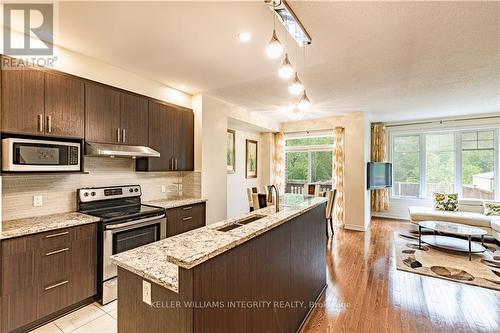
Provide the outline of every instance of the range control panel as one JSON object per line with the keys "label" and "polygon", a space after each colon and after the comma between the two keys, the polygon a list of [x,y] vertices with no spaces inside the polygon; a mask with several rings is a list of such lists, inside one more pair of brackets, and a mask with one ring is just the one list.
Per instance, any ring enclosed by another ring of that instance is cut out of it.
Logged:
{"label": "range control panel", "polygon": [[93,201],[114,199],[141,196],[142,193],[140,185],[129,185],[127,186],[122,186],[99,188],[83,188],[78,190],[78,195],[80,202],[88,202]]}

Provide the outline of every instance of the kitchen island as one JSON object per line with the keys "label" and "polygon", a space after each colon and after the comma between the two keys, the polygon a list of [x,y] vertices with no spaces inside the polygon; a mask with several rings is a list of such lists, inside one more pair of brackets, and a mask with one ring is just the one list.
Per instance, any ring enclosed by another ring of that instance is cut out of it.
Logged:
{"label": "kitchen island", "polygon": [[294,332],[299,329],[326,286],[326,271],[325,198],[286,194],[280,205],[280,211],[276,213],[274,205],[233,219],[228,219],[113,256],[111,261],[118,265],[118,329],[119,333],[142,332]]}

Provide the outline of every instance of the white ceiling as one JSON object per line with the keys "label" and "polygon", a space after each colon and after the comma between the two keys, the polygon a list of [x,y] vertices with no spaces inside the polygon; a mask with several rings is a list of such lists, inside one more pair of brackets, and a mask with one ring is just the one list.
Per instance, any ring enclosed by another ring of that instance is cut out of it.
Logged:
{"label": "white ceiling", "polygon": [[[299,73],[305,84],[314,107],[305,118],[318,118],[356,111],[367,111],[375,121],[394,121],[496,112],[500,112],[500,2],[357,2],[293,1],[292,7],[312,37],[313,43],[307,50],[307,69],[299,68]],[[189,93],[207,93],[252,111],[261,112],[279,121],[289,120],[285,108],[294,102],[287,90],[287,83],[276,76],[280,60],[272,61],[265,56],[264,48],[272,32],[272,15],[262,1],[230,2],[61,2],[59,6],[59,45],[177,88],[184,84]],[[295,45],[279,25],[278,34],[290,54],[292,63],[302,63],[301,50],[297,58]],[[237,39],[237,33],[244,30],[252,34],[251,42],[244,44]]]}

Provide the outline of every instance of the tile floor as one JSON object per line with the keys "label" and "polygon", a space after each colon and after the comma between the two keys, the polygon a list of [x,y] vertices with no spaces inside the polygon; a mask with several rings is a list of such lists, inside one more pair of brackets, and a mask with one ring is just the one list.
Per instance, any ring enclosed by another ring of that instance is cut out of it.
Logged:
{"label": "tile floor", "polygon": [[67,315],[34,330],[30,333],[103,333],[117,333],[117,301],[114,301],[103,306],[97,303],[90,304]]}

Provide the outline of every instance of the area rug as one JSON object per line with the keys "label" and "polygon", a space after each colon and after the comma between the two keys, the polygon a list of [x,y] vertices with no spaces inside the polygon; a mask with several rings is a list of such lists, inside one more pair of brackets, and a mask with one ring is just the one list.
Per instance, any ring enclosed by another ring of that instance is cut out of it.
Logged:
{"label": "area rug", "polygon": [[469,261],[467,253],[447,251],[432,247],[422,242],[422,249],[418,249],[418,237],[409,233],[407,234],[394,233],[394,240],[395,242],[394,251],[397,269],[403,271],[429,276],[482,287],[500,291],[500,261],[494,261],[491,254],[499,248],[495,245],[490,243],[484,245],[489,249],[484,253],[472,255],[472,261]]}

